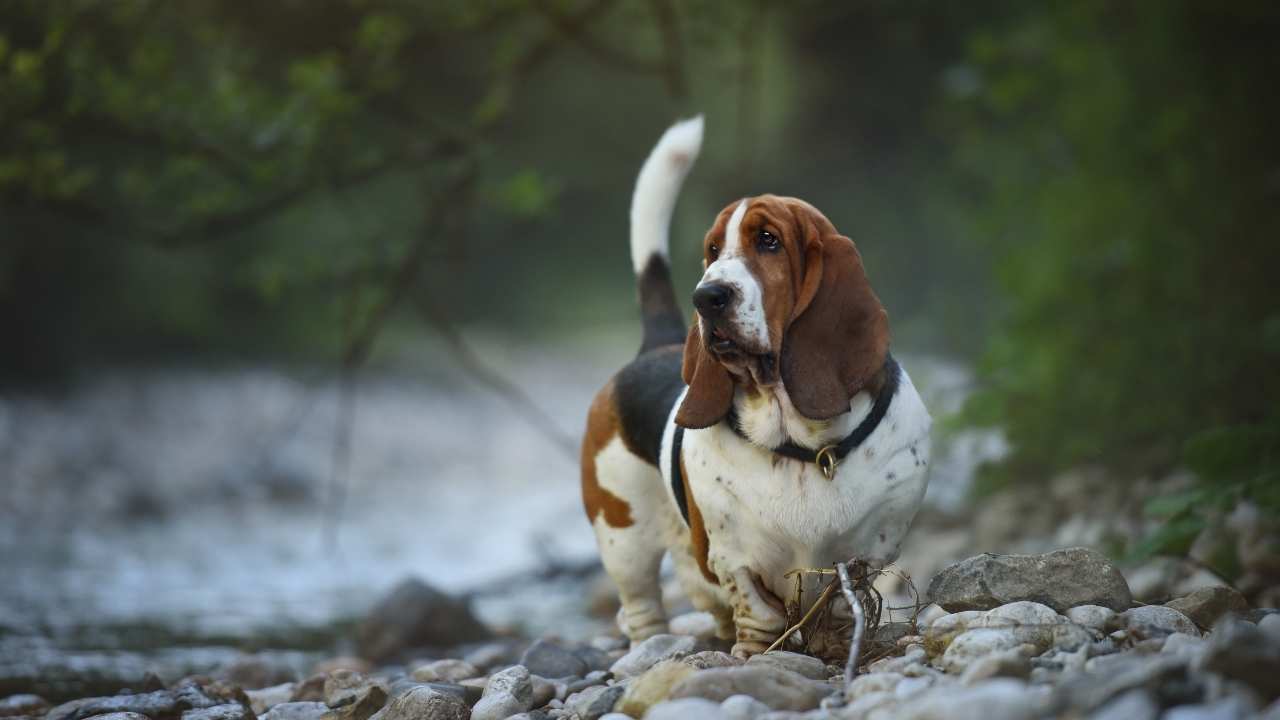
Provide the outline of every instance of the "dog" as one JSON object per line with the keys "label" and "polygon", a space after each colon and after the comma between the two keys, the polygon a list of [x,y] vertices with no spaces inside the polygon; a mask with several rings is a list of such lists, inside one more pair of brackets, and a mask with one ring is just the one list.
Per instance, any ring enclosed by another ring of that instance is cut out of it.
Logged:
{"label": "dog", "polygon": [[[784,631],[796,581],[793,568],[820,568],[856,558],[878,568],[894,560],[926,490],[931,418],[908,375],[890,354],[888,316],[868,281],[857,247],[809,202],[766,194],[732,201],[719,213],[704,240],[704,274],[691,295],[696,317],[687,333],[672,284],[668,254],[669,224],[679,191],[702,146],[703,123],[700,117],[674,124],[661,138],[639,172],[630,211],[631,249],[644,325],[640,353],[599,391],[590,407],[581,455],[582,498],[605,568],[620,590],[619,626],[633,644],[669,629],[658,578],[663,557],[669,550],[677,577],[695,607],[716,617],[716,632],[740,658],[765,651]],[[818,576],[802,575],[803,597],[811,606],[823,582]]]}

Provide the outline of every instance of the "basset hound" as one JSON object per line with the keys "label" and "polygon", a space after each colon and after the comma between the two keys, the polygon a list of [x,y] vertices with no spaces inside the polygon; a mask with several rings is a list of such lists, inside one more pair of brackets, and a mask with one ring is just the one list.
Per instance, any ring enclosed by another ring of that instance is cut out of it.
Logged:
{"label": "basset hound", "polygon": [[[644,331],[639,355],[604,386],[590,407],[581,456],[582,494],[606,569],[620,592],[619,625],[633,643],[668,630],[659,581],[660,561],[669,550],[677,576],[696,607],[716,616],[719,636],[734,642],[733,652],[741,657],[764,651],[786,628],[784,600],[793,596],[797,580],[787,572],[857,559],[876,567],[892,562],[926,491],[931,419],[906,370],[890,356],[888,316],[870,285],[857,247],[809,202],[766,194],[733,201],[720,212],[704,240],[704,273],[692,296],[697,318],[687,333],[673,291],[668,258],[668,227],[679,190],[701,147],[702,118],[675,124],[664,134],[639,172],[631,207],[631,254],[638,281]],[[823,580],[810,574],[801,597],[812,605]]]}

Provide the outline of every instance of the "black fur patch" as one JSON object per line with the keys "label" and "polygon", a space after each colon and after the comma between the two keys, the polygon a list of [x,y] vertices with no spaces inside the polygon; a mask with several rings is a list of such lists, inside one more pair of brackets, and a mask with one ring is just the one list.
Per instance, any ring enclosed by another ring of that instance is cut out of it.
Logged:
{"label": "black fur patch", "polygon": [[668,262],[660,256],[655,254],[650,257],[637,281],[643,327],[643,339],[640,354],[660,347],[684,342],[686,331],[683,318],[675,297]]}
{"label": "black fur patch", "polygon": [[666,422],[678,396],[685,387],[681,375],[682,345],[667,345],[641,354],[619,372],[615,378],[614,401],[619,413],[623,441],[631,451],[657,467],[662,437]]}

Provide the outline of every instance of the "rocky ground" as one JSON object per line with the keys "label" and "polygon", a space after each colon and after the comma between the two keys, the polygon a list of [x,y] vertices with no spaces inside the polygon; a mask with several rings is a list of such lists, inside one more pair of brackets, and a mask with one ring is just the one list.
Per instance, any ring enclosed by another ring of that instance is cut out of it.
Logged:
{"label": "rocky ground", "polygon": [[712,636],[711,617],[691,612],[672,619],[672,634],[655,636],[633,647],[611,632],[578,643],[551,636],[534,639],[503,636],[476,619],[469,604],[415,580],[401,583],[370,612],[353,634],[354,657],[325,657],[300,674],[297,660],[277,653],[245,654],[228,660],[212,673],[177,679],[142,673],[127,690],[54,704],[35,694],[17,694],[0,701],[0,717],[55,720],[485,720],[555,718],[597,720],[701,718],[733,720],[836,719],[961,719],[1099,718],[1126,720],[1280,717],[1280,611],[1252,608],[1236,590],[1220,585],[1207,585],[1161,604],[1138,603],[1122,572],[1095,550],[1072,548],[1037,554],[975,556],[943,568],[928,585],[926,606],[913,618],[872,629],[864,663],[851,683],[845,683],[844,669],[800,653],[778,650],[742,661]]}

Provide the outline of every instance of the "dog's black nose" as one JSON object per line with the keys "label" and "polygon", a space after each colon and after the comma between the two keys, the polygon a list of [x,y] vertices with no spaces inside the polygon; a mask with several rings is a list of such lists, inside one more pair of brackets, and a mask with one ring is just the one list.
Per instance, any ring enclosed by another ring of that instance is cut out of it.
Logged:
{"label": "dog's black nose", "polygon": [[693,303],[700,315],[709,319],[717,318],[723,313],[733,297],[733,291],[728,285],[713,282],[700,284],[695,290],[692,297]]}

